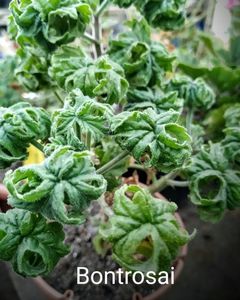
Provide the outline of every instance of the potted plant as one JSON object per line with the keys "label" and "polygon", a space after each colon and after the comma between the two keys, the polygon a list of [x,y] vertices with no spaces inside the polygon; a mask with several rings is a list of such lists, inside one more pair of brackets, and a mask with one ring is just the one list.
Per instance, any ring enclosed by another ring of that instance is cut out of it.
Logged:
{"label": "potted plant", "polygon": [[[0,259],[10,262],[17,273],[25,277],[45,276],[53,270],[61,258],[70,253],[70,247],[64,243],[65,237],[63,226],[79,228],[80,224],[86,224],[94,218],[99,226],[99,233],[94,239],[89,231],[90,237],[99,253],[111,252],[113,260],[121,267],[132,274],[153,272],[157,275],[162,272],[170,272],[175,260],[177,274],[181,269],[181,254],[186,255],[186,244],[195,236],[186,231],[176,212],[177,204],[165,200],[158,194],[167,186],[188,186],[190,190],[190,199],[198,208],[202,219],[215,222],[222,218],[226,209],[234,209],[239,206],[239,172],[235,160],[229,160],[229,151],[236,153],[238,147],[228,147],[225,140],[214,143],[207,140],[203,128],[195,123],[199,115],[204,115],[215,105],[215,92],[202,78],[192,79],[176,71],[177,64],[175,55],[159,42],[152,40],[151,31],[155,28],[174,30],[183,26],[185,19],[185,1],[135,1],[115,0],[93,1],[89,0],[57,1],[13,0],[10,5],[9,34],[18,43],[16,77],[20,85],[33,92],[45,91],[54,94],[59,107],[52,111],[23,101],[6,108],[0,107],[0,168],[5,169],[13,163],[27,159],[30,144],[43,152],[45,158],[42,163],[23,166],[7,172],[4,181],[8,194],[8,204],[13,208],[0,215]],[[113,4],[125,9],[134,4],[136,17],[127,21],[123,33],[111,38],[106,49],[102,43],[101,16]],[[146,172],[148,180],[139,184],[135,172],[132,180],[123,177],[130,168]],[[226,131],[236,135],[237,144],[239,136],[237,128],[232,126]],[[96,199],[100,207],[93,216],[89,211],[96,203]],[[158,299],[162,290],[152,297]],[[134,294],[135,299],[141,299],[141,295]]]}

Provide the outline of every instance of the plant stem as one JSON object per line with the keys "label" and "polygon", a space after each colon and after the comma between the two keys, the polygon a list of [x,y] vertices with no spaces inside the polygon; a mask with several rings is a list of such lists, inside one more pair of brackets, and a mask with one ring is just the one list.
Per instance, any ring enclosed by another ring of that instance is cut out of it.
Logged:
{"label": "plant stem", "polygon": [[136,164],[132,164],[128,167],[131,168],[138,170],[147,171],[147,170],[144,166]]}
{"label": "plant stem", "polygon": [[178,181],[170,179],[168,181],[168,185],[175,187],[187,187],[189,186],[189,182],[187,181]]}
{"label": "plant stem", "polygon": [[194,108],[192,107],[191,106],[188,110],[188,112],[186,118],[186,127],[188,131],[189,135],[191,135],[192,131],[192,125],[194,117]]}
{"label": "plant stem", "polygon": [[204,31],[207,32],[209,32],[210,31],[212,27],[214,14],[216,6],[216,0],[213,0],[209,2],[208,11],[207,9],[208,13],[206,19],[205,27]]}
{"label": "plant stem", "polygon": [[54,93],[57,98],[62,105],[64,104],[64,102],[60,95],[59,94],[55,89],[54,92]]}
{"label": "plant stem", "polygon": [[96,17],[99,17],[103,12],[108,5],[109,4],[109,0],[104,0],[100,6],[99,7],[96,13]]}
{"label": "plant stem", "polygon": [[100,41],[97,40],[92,36],[88,34],[84,34],[83,38],[84,38],[89,41],[93,43],[94,44],[100,45]]}
{"label": "plant stem", "polygon": [[180,171],[174,171],[170,173],[164,176],[163,176],[157,181],[150,186],[149,186],[148,190],[153,194],[157,192],[159,192],[166,188],[168,185],[169,180],[174,179],[178,176],[179,172]]}
{"label": "plant stem", "polygon": [[118,163],[129,155],[129,152],[127,151],[123,151],[122,153],[117,156],[112,160],[97,170],[97,173],[100,174],[104,174],[114,168]]}
{"label": "plant stem", "polygon": [[35,140],[34,140],[30,142],[32,143],[31,144],[35,147],[42,152],[43,152],[44,147],[42,147],[44,146]]}
{"label": "plant stem", "polygon": [[86,145],[89,151],[91,148],[91,132],[88,132],[86,138]]}
{"label": "plant stem", "polygon": [[197,16],[199,12],[203,11],[202,6],[205,4],[206,0],[198,0],[196,3],[194,8],[191,14],[191,16],[197,17],[195,16]]}
{"label": "plant stem", "polygon": [[100,19],[99,16],[95,16],[94,19],[94,32],[95,40],[99,41],[99,43],[97,44],[95,43],[96,57],[98,58],[102,56],[102,46],[100,41],[101,41],[102,36],[102,32],[100,23]]}

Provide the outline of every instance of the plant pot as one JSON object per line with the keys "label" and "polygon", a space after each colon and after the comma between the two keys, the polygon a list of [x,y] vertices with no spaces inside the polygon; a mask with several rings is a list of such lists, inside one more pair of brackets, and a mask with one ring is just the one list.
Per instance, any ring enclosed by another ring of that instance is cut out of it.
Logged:
{"label": "plant pot", "polygon": [[[35,278],[31,279],[23,279],[18,276],[11,276],[15,278],[14,279],[15,285],[17,289],[20,288],[22,297],[19,298],[22,300],[28,300],[32,299],[27,296],[29,292],[29,286],[24,288],[24,282],[28,281],[28,283],[31,282],[31,289],[36,290],[36,292],[39,296],[41,300],[72,300],[74,296],[73,290],[68,290],[63,294],[60,293],[48,284],[45,280],[40,277]],[[173,285],[169,284],[168,285],[164,285],[151,294],[147,296],[143,296],[139,293],[134,293],[131,300],[156,300],[161,298]],[[187,244],[181,248],[180,254],[174,263],[175,271],[175,281],[177,280],[181,273],[183,269],[184,265],[184,260],[187,254],[188,249]],[[3,202],[3,194],[5,197],[5,203],[7,198],[6,189],[0,184],[0,194]],[[177,212],[175,215],[181,227],[185,229],[183,222],[179,214]],[[166,200],[160,193],[156,193],[155,196],[160,199]]]}
{"label": "plant pot", "polygon": [[0,212],[5,212],[9,209],[11,208],[7,203],[7,199],[8,195],[7,190],[2,183],[1,185],[0,183]]}

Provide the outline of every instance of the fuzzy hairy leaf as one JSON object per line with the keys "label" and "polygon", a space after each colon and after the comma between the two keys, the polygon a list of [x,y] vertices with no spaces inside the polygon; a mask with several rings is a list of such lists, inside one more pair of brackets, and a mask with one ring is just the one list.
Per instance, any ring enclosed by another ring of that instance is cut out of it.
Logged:
{"label": "fuzzy hairy leaf", "polygon": [[92,16],[92,11],[90,6],[87,2],[89,1],[73,0],[66,0],[62,1],[58,0],[20,0],[22,1],[14,0],[10,4],[10,8],[12,15],[10,20],[11,22],[11,30],[12,34],[21,45],[26,44],[26,42],[37,43],[40,45],[44,46],[65,44],[73,41],[77,37],[82,35],[90,21]]}
{"label": "fuzzy hairy leaf", "polygon": [[233,209],[240,206],[240,189],[239,185],[240,177],[240,172],[232,169],[228,159],[225,154],[224,149],[221,144],[213,144],[211,143],[207,146],[203,147],[199,153],[192,158],[192,163],[187,169],[187,173],[189,177],[191,194],[190,197],[192,202],[197,205],[201,218],[206,221],[217,222],[222,218],[226,209]]}
{"label": "fuzzy hairy leaf", "polygon": [[0,60],[0,107],[8,107],[14,104],[22,101],[21,96],[21,92],[18,88],[18,84],[16,80],[14,72],[17,65],[17,61],[16,56],[8,56]]}
{"label": "fuzzy hairy leaf", "polygon": [[29,144],[32,140],[36,139],[40,139],[44,140],[49,137],[50,131],[50,120],[48,115],[46,111],[40,108],[35,108],[27,103],[22,102],[12,106],[8,108],[0,108],[0,168],[5,168],[11,165],[11,163],[15,162],[19,160],[23,160],[27,154],[27,148]]}
{"label": "fuzzy hairy leaf", "polygon": [[183,109],[183,100],[182,98],[178,98],[178,93],[176,92],[169,92],[165,93],[159,89],[152,89],[148,88],[146,89],[134,89],[129,91],[128,94],[128,103],[126,107],[126,110],[140,110],[142,111],[149,108],[152,108],[155,112],[160,113],[165,112],[172,108],[172,109],[181,113]]}
{"label": "fuzzy hairy leaf", "polygon": [[226,123],[226,127],[240,127],[240,104],[238,103],[237,103],[228,108],[225,113],[224,116]]}
{"label": "fuzzy hairy leaf", "polygon": [[176,91],[178,92],[178,96],[184,99],[186,105],[190,107],[197,108],[202,108],[206,110],[211,108],[215,102],[215,94],[213,90],[206,83],[202,78],[197,78],[196,80],[192,80],[190,77],[184,76],[177,76],[174,78],[169,82],[167,90],[170,91]]}
{"label": "fuzzy hairy leaf", "polygon": [[50,79],[48,75],[48,65],[49,63],[47,54],[39,48],[27,47],[19,48],[17,52],[18,65],[15,71],[16,77],[20,85],[33,92],[45,89],[51,86]]}
{"label": "fuzzy hairy leaf", "polygon": [[110,104],[122,102],[126,97],[126,95],[128,88],[128,83],[124,77],[124,71],[118,64],[112,61],[106,56],[101,57],[95,61],[94,61],[83,53],[81,49],[68,46],[62,46],[53,54],[51,62],[52,66],[49,71],[52,78],[57,81],[58,85],[65,88],[67,91],[71,91],[76,88],[79,88],[83,93],[85,95],[92,97],[97,97],[102,102],[106,102]]}
{"label": "fuzzy hairy leaf", "polygon": [[113,209],[114,215],[109,219],[108,223],[100,228],[100,234],[113,245],[113,259],[117,261],[122,267],[132,271],[140,271],[146,273],[149,271],[153,271],[157,273],[161,271],[169,271],[171,264],[178,254],[180,247],[189,242],[191,237],[185,230],[181,229],[174,215],[177,208],[176,204],[155,198],[147,191],[137,186],[124,186],[116,191],[114,201]]}
{"label": "fuzzy hairy leaf", "polygon": [[186,16],[185,8],[186,0],[111,0],[120,7],[124,7],[126,8],[134,4],[136,7],[146,19],[152,27],[158,27],[164,30],[175,30],[181,28],[185,21],[185,14]]}
{"label": "fuzzy hairy leaf", "polygon": [[117,141],[122,148],[128,150],[138,162],[144,161],[147,166],[152,166],[164,172],[168,172],[173,169],[180,167],[184,164],[185,160],[188,159],[191,153],[191,139],[185,128],[177,124],[179,114],[173,110],[160,114],[158,114],[151,109],[148,109],[143,112],[133,111],[135,112],[124,112],[114,117],[112,121],[112,130]]}
{"label": "fuzzy hairy leaf", "polygon": [[106,182],[102,175],[97,175],[88,152],[75,152],[66,147],[60,147],[55,151],[41,164],[21,167],[14,171],[10,171],[7,173],[4,181],[10,194],[9,202],[13,207],[21,208],[35,212],[40,213],[49,219],[58,221],[67,224],[79,224],[85,221],[84,211],[89,205],[92,200],[96,200],[106,191]]}
{"label": "fuzzy hairy leaf", "polygon": [[25,277],[35,277],[41,275],[45,275],[52,271],[56,264],[58,263],[59,259],[69,253],[68,247],[64,245],[64,234],[61,224],[54,222],[49,223],[40,215],[34,214],[24,210],[14,209],[9,211],[6,213],[0,213],[0,259],[11,262],[15,271],[19,274]]}
{"label": "fuzzy hairy leaf", "polygon": [[161,81],[165,71],[172,71],[172,64],[175,58],[175,56],[169,53],[163,45],[159,43],[151,41],[150,28],[144,19],[138,20],[133,20],[128,22],[127,24],[130,29],[125,32],[120,34],[117,39],[110,40],[109,53],[110,57],[124,68],[125,74],[130,86],[137,87],[145,87],[148,85],[155,85],[156,83]]}
{"label": "fuzzy hairy leaf", "polygon": [[225,153],[229,160],[233,165],[233,167],[240,167],[240,128],[238,127],[228,127],[230,128],[226,128],[224,131],[226,135],[225,139],[222,142],[223,148],[224,146]]}
{"label": "fuzzy hairy leaf", "polygon": [[56,138],[59,136],[65,136],[66,142],[70,145],[76,144],[78,141],[87,145],[87,140],[90,138],[92,142],[96,142],[106,134],[108,133],[109,129],[109,123],[113,113],[110,105],[97,102],[96,100],[83,95],[81,91],[77,89],[72,91],[69,95],[65,101],[64,107],[58,110],[53,114],[52,119],[52,136]]}

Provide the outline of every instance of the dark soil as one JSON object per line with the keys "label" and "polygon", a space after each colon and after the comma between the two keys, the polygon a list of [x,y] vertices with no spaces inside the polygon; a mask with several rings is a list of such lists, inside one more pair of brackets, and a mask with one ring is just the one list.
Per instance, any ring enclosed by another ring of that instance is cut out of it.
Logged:
{"label": "dark soil", "polygon": [[74,300],[84,299],[85,300],[101,300],[105,299],[118,300],[131,300],[135,292],[140,293],[143,295],[148,295],[160,287],[160,284],[152,285],[145,284],[137,285],[131,282],[127,285],[122,285],[118,284],[112,285],[112,283],[97,285],[90,283],[86,285],[77,285],[77,267],[84,267],[88,268],[90,274],[95,271],[105,272],[106,271],[115,271],[120,267],[111,259],[111,252],[104,257],[97,254],[93,246],[92,239],[97,231],[97,227],[95,227],[89,222],[88,222],[78,227],[70,226],[65,227],[65,231],[67,236],[66,243],[70,245],[72,249],[71,254],[63,258],[53,272],[45,279],[49,284],[62,293],[69,289],[73,290],[75,295]]}

